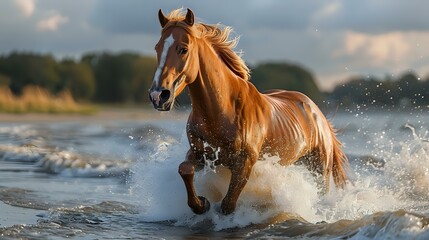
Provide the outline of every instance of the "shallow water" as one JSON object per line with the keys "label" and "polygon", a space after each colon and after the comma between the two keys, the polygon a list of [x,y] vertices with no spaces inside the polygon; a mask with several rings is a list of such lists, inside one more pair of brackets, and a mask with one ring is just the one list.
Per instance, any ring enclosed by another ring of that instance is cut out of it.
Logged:
{"label": "shallow water", "polygon": [[219,202],[227,187],[228,172],[221,168],[207,168],[197,174],[195,181],[198,193],[211,199],[212,207],[208,213],[198,216],[194,215],[187,206],[183,183],[177,172],[177,166],[183,159],[188,146],[184,130],[186,119],[182,114],[166,113],[158,119],[132,118],[92,121],[75,119],[61,122],[45,121],[0,122],[0,238],[60,239],[67,238],[84,239],[197,238],[322,238],[328,239],[337,238],[370,239],[402,238],[429,239],[429,113],[382,112],[362,113],[347,112],[336,114],[332,121],[339,130],[339,138],[345,143],[345,151],[350,160],[350,182],[344,190],[333,189],[329,194],[322,196],[315,179],[303,166],[281,167],[274,156],[257,163],[249,182],[239,200],[237,210],[227,217],[219,213]]}

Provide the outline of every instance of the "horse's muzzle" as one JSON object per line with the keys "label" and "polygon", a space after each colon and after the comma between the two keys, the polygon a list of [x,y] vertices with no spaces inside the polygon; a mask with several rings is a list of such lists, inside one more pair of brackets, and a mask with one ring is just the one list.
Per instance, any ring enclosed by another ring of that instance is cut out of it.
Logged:
{"label": "horse's muzzle", "polygon": [[158,90],[150,90],[149,93],[149,98],[153,105],[155,109],[156,109],[160,111],[168,111],[170,110],[172,105],[172,101],[170,101],[171,95],[171,91],[167,89],[162,89]]}

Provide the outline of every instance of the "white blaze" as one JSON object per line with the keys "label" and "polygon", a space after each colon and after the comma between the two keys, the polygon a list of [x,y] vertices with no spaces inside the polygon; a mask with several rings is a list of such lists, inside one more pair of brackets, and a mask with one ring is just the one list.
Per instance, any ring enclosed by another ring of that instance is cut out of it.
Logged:
{"label": "white blaze", "polygon": [[166,59],[168,52],[169,49],[174,42],[174,39],[172,35],[170,35],[164,42],[163,53],[162,51],[161,57],[158,68],[157,69],[155,73],[153,81],[158,85],[159,83],[159,79],[165,64]]}
{"label": "white blaze", "polygon": [[[165,39],[164,44],[163,51],[161,54],[161,56],[159,64],[154,76],[153,83],[154,81],[154,86],[158,87],[159,85],[159,79],[165,64],[165,63],[169,49],[174,42],[174,39],[172,35],[169,36],[169,37]],[[159,105],[160,97],[161,92],[156,90],[150,93],[151,97],[156,103],[158,105]]]}

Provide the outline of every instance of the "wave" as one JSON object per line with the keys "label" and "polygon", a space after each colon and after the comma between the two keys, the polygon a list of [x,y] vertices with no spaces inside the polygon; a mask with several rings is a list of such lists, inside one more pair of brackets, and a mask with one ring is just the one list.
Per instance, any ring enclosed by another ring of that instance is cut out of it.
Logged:
{"label": "wave", "polygon": [[114,160],[104,159],[82,155],[69,151],[45,148],[40,148],[33,145],[16,146],[10,145],[5,146],[0,146],[0,161],[26,162],[33,163],[37,166],[37,171],[64,176],[69,177],[101,177],[124,176],[128,174],[132,162],[125,160]]}
{"label": "wave", "polygon": [[0,127],[0,135],[12,136],[13,137],[27,138],[34,137],[39,135],[38,131],[34,130],[30,125],[21,125],[17,126],[6,126]]}
{"label": "wave", "polygon": [[392,212],[377,212],[356,220],[340,220],[333,223],[328,223],[310,224],[292,220],[288,220],[281,223],[271,225],[267,228],[255,231],[247,235],[247,237],[254,238],[283,238],[288,237],[293,238],[297,238],[338,239],[427,239],[429,236],[428,226],[429,228],[429,218],[425,216],[401,210]]}
{"label": "wave", "polygon": [[[32,224],[22,224],[5,227],[0,228],[0,236],[10,239],[60,239],[65,238],[90,239],[106,239],[110,238],[119,232],[123,231],[124,236],[128,236],[130,232],[126,233],[123,229],[127,229],[130,231],[137,231],[129,227],[136,225],[136,220],[133,216],[135,215],[135,207],[131,205],[114,201],[104,201],[97,204],[91,205],[81,205],[73,207],[52,207],[45,213],[41,213],[37,214],[38,219],[36,223]],[[137,238],[138,235],[134,234],[133,237]]]}

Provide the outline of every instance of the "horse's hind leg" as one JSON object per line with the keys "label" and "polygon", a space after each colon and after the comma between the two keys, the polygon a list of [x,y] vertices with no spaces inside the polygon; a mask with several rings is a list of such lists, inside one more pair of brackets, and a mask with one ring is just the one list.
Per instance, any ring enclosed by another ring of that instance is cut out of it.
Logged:
{"label": "horse's hind leg", "polygon": [[314,151],[312,152],[307,154],[300,158],[295,164],[300,165],[305,165],[312,175],[316,181],[318,189],[322,189],[320,191],[321,194],[325,194],[329,191],[330,179],[330,172],[328,172],[325,176],[323,172],[323,167],[321,155],[318,151]]}

